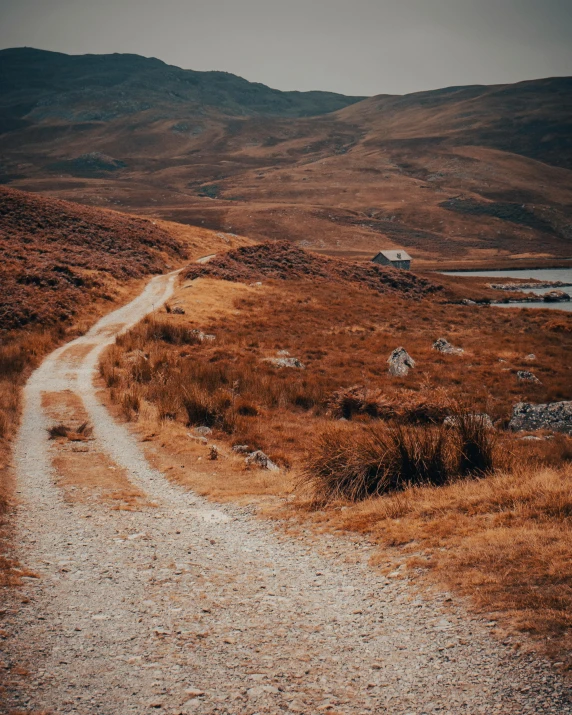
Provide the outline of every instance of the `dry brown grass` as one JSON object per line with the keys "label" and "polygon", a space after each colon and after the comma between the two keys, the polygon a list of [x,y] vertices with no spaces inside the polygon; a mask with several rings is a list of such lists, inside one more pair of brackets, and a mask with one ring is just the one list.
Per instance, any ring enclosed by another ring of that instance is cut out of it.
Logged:
{"label": "dry brown grass", "polygon": [[69,322],[77,316],[86,297],[110,300],[116,283],[155,273],[166,272],[170,261],[180,262],[188,256],[185,244],[150,221],[98,209],[84,207],[7,188],[0,186],[0,280],[4,289],[0,299],[0,330],[12,330],[31,325],[49,326],[59,322]]}
{"label": "dry brown grass", "polygon": [[[566,358],[572,336],[547,329],[553,315],[543,311],[505,310],[447,305],[429,300],[415,301],[397,296],[378,296],[347,285],[341,292],[335,284],[298,281],[285,288],[270,283],[257,289],[223,282],[199,280],[194,288],[181,289],[176,300],[185,306],[186,315],[163,314],[155,318],[158,327],[142,326],[122,339],[120,351],[131,355],[122,372],[127,384],[147,392],[159,389],[152,401],[163,395],[172,412],[183,418],[182,387],[195,387],[226,398],[235,390],[235,407],[238,400],[284,419],[283,410],[318,417],[328,409],[339,414],[344,396],[353,391],[363,402],[349,410],[354,417],[370,415],[369,404],[375,402],[380,417],[400,414],[419,421],[442,418],[450,399],[469,400],[477,410],[488,412],[495,421],[506,422],[513,404],[519,401],[541,402],[571,398],[569,367]],[[167,340],[147,340],[148,330],[164,330],[167,324],[174,331],[199,329],[216,336],[216,341],[175,346]],[[401,343],[417,361],[417,367],[405,378],[393,378],[387,372],[386,357]],[[284,348],[304,363],[306,370],[275,368],[265,360]],[[466,350],[463,356],[439,354],[431,348],[435,338],[442,336]],[[527,384],[517,381],[516,372],[531,368],[543,384]],[[221,293],[229,289],[226,315],[222,294],[217,305],[209,305],[209,292],[214,284]],[[117,380],[113,365],[107,360],[102,364],[108,380]],[[537,356],[533,364],[524,359],[532,352]]]}
{"label": "dry brown grass", "polygon": [[[172,303],[184,307],[186,315],[161,314],[156,321],[216,334],[216,341],[187,345],[152,339],[145,324],[131,332],[104,357],[102,372],[107,381],[113,370],[113,408],[120,414],[126,394],[136,393],[139,411],[129,408],[134,430],[141,435],[148,457],[171,478],[211,498],[256,503],[274,513],[310,520],[318,528],[361,531],[384,547],[399,546],[399,554],[409,554],[411,568],[422,566],[426,573],[474,598],[475,607],[497,614],[503,623],[534,634],[556,658],[562,655],[570,603],[570,497],[572,440],[564,436],[538,442],[525,442],[504,430],[512,405],[520,400],[539,402],[572,398],[567,356],[572,334],[553,331],[553,312],[466,307],[426,300],[414,301],[397,295],[379,296],[350,286],[341,291],[336,284],[299,281],[285,285],[266,281],[259,288],[201,278],[179,289]],[[315,453],[315,438],[325,430],[367,431],[384,421],[431,425],[455,401],[491,415],[497,426],[498,449],[504,456],[498,472],[485,478],[462,479],[440,486],[403,487],[398,493],[367,499],[360,504],[337,500],[315,511],[315,493],[301,493],[292,501],[306,456]],[[207,404],[214,402],[219,417],[232,416],[226,427],[216,419],[207,443],[201,443],[194,433],[183,401],[190,388]],[[231,452],[231,445],[239,443],[262,449],[283,467],[279,474],[244,468],[244,459]],[[388,376],[386,358],[396,346],[404,344],[418,365],[406,378]],[[305,363],[305,370],[275,368],[263,360],[285,349]],[[361,398],[348,423],[334,423],[341,399],[353,391]],[[432,350],[432,342],[441,335],[466,351],[463,356],[443,355]],[[515,377],[518,369],[532,369],[543,384],[520,384]],[[377,414],[366,407],[371,396],[392,408]],[[219,460],[209,460],[210,443],[219,447]],[[571,318],[562,313],[557,322],[567,324]],[[524,358],[535,352],[534,364]]]}

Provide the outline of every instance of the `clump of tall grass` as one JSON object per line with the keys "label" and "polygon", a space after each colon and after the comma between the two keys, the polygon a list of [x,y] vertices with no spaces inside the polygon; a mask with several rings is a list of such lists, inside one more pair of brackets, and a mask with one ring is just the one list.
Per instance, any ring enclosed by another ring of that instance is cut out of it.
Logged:
{"label": "clump of tall grass", "polygon": [[141,400],[139,392],[136,387],[131,387],[133,388],[123,391],[121,397],[121,407],[123,414],[128,421],[133,420],[134,416],[139,413],[141,405]]}
{"label": "clump of tall grass", "polygon": [[483,415],[460,409],[455,417],[455,433],[459,447],[458,470],[460,475],[487,474],[494,471],[497,449],[497,440],[495,431],[491,428],[487,420],[483,419]]}
{"label": "clump of tall grass", "polygon": [[202,343],[200,331],[181,324],[158,320],[153,317],[146,317],[138,327],[118,337],[116,341],[117,345],[126,349],[131,350],[149,341],[160,341],[172,345],[194,345]]}
{"label": "clump of tall grass", "polygon": [[236,415],[234,395],[230,392],[219,390],[212,393],[194,384],[184,390],[182,398],[182,403],[187,416],[188,424],[218,428],[228,433],[233,433],[236,422]]}
{"label": "clump of tall grass", "polygon": [[442,422],[444,418],[451,414],[453,407],[450,397],[444,390],[436,389],[415,391],[409,390],[402,390],[396,394],[389,394],[381,389],[371,389],[361,385],[356,385],[346,388],[340,388],[330,395],[327,402],[328,410],[332,417],[337,418],[351,419],[355,417],[364,416],[387,420],[396,420],[406,423],[432,423],[436,424]]}
{"label": "clump of tall grass", "polygon": [[456,424],[450,427],[443,425],[374,425],[367,428],[362,425],[331,425],[318,435],[310,450],[302,480],[311,487],[317,500],[323,502],[339,499],[358,501],[377,495],[402,490],[412,486],[442,486],[464,477],[485,475],[494,471],[496,458],[494,432],[484,427],[482,421],[461,415]]}

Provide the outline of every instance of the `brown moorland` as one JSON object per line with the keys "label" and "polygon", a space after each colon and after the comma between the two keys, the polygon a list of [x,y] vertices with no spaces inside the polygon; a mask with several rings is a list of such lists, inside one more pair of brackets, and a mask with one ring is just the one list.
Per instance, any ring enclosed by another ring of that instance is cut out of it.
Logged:
{"label": "brown moorland", "polygon": [[569,253],[572,194],[572,79],[548,78],[510,85],[455,87],[403,96],[381,95],[367,99],[319,93],[281,93],[223,73],[192,73],[146,58],[122,55],[74,57],[28,49],[1,51],[3,123],[0,127],[1,177],[5,183],[87,204],[111,207],[263,239],[288,239],[317,251],[363,259],[384,247],[403,246],[413,254],[418,266],[434,266],[437,259],[451,266],[565,264]]}
{"label": "brown moorland", "polygon": [[[361,531],[385,547],[378,558],[393,573],[397,562],[421,571],[472,598],[475,607],[495,616],[501,626],[529,632],[557,659],[565,658],[569,643],[572,540],[570,536],[572,443],[569,437],[527,441],[505,429],[513,404],[519,401],[545,402],[572,398],[570,368],[565,357],[570,348],[572,316],[541,310],[503,309],[450,304],[449,299],[487,294],[486,285],[455,278],[442,291],[418,293],[393,288],[384,293],[334,277],[300,276],[300,257],[294,263],[290,280],[281,272],[288,261],[280,262],[280,276],[258,282],[252,256],[267,249],[262,246],[248,252],[247,266],[236,260],[236,274],[213,278],[246,251],[188,270],[196,279],[183,281],[168,312],[145,322],[117,341],[102,361],[101,374],[116,412],[129,420],[142,439],[149,458],[175,480],[211,498],[255,503],[274,515],[309,520],[319,529]],[[488,438],[494,463],[490,475],[449,478],[443,486],[406,487],[356,503],[343,498],[319,503],[303,476],[310,456],[315,458],[323,435],[336,428],[336,442],[352,447],[377,429],[383,434],[401,425],[422,441],[458,408],[489,413],[497,428]],[[390,377],[386,361],[392,350],[402,344],[417,362],[408,376]],[[230,449],[238,444],[262,450],[282,468],[275,472],[245,466],[244,456]],[[462,355],[445,355],[432,349],[433,341],[442,336],[465,351]],[[541,383],[519,383],[516,372],[523,369],[533,370]],[[305,368],[279,367],[274,359],[296,357]],[[339,422],[340,394],[351,397],[352,407]],[[192,428],[203,425],[214,430],[205,440]],[[176,305],[185,311],[184,315],[171,312]],[[321,260],[309,255],[308,263]]]}

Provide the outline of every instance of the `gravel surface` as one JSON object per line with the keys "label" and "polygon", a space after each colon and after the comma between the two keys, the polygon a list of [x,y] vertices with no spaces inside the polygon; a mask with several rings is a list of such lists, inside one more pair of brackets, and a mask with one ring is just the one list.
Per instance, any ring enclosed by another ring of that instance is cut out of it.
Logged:
{"label": "gravel surface", "polygon": [[[443,595],[422,597],[404,578],[386,577],[368,565],[372,546],[333,535],[288,537],[279,526],[256,519],[247,508],[214,505],[174,485],[148,465],[134,437],[113,419],[98,401],[91,380],[100,351],[128,326],[171,295],[173,276],[154,279],[142,295],[125,308],[108,316],[75,343],[93,347],[84,357],[66,357],[66,347],[57,351],[34,373],[26,388],[24,417],[15,452],[21,502],[16,523],[20,560],[41,577],[29,578],[7,606],[3,627],[9,632],[4,663],[24,665],[31,673],[5,692],[1,712],[45,710],[63,713],[118,715],[149,712],[254,715],[258,713],[390,713],[397,715],[432,713],[572,713],[570,690],[551,665],[492,639],[490,626]],[[51,458],[58,447],[46,440],[47,419],[41,411],[41,392],[72,389],[81,396],[95,429],[96,448],[129,471],[130,478],[156,504],[136,511],[116,511],[101,502],[70,504],[55,485]]]}

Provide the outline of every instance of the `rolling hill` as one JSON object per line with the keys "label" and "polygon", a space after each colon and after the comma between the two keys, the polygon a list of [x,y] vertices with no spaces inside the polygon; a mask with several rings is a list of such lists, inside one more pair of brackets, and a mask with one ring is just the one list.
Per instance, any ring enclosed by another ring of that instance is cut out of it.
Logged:
{"label": "rolling hill", "polygon": [[366,99],[321,93],[280,92],[225,73],[184,71],[155,60],[130,55],[72,56],[23,49],[0,51],[0,180],[13,186],[87,204],[113,208],[255,237],[291,240],[317,251],[366,258],[382,246],[405,246],[422,266],[444,260],[460,265],[529,259],[536,263],[560,261],[572,255],[572,78],[553,78],[510,85],[458,87],[403,96],[382,95]]}

